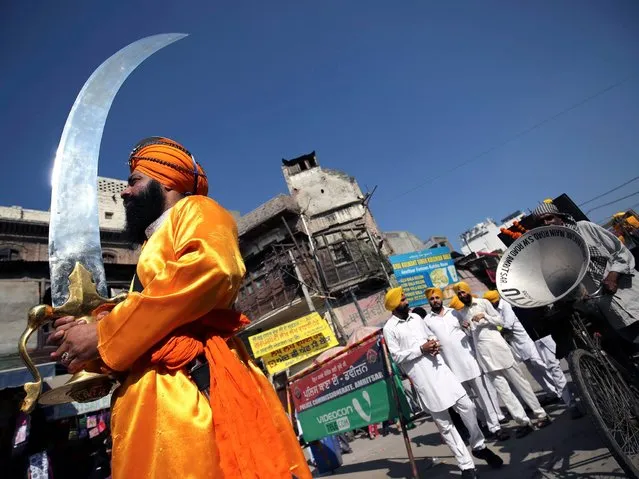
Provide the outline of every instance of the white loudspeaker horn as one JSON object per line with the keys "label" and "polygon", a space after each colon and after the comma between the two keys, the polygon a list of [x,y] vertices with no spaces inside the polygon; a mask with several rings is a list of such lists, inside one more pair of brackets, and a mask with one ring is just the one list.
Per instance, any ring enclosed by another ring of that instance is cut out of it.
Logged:
{"label": "white loudspeaker horn", "polygon": [[586,274],[590,258],[588,246],[582,236],[572,229],[562,226],[543,226],[530,231],[516,240],[503,255],[497,268],[496,277],[497,288],[502,298],[514,306],[522,308],[533,308],[549,305],[565,297],[578,287]]}

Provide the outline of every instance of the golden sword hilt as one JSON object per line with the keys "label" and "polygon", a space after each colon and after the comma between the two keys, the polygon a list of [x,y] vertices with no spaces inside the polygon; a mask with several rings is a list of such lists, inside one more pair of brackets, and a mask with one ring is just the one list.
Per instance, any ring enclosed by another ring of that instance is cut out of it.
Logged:
{"label": "golden sword hilt", "polygon": [[[99,295],[90,273],[82,264],[77,263],[69,277],[69,296],[67,301],[59,307],[54,307],[47,305],[39,305],[32,308],[28,314],[27,327],[21,336],[19,342],[19,353],[24,363],[33,377],[34,381],[25,383],[24,388],[26,395],[22,402],[20,410],[26,413],[32,412],[42,392],[42,378],[38,370],[27,352],[27,344],[31,335],[41,327],[59,318],[66,316],[73,316],[76,320],[91,323],[97,320],[96,315],[102,311],[107,311],[126,298],[127,294],[123,293],[111,298],[105,298]],[[73,399],[69,399],[61,402],[69,402]],[[103,375],[95,375],[94,379]]]}

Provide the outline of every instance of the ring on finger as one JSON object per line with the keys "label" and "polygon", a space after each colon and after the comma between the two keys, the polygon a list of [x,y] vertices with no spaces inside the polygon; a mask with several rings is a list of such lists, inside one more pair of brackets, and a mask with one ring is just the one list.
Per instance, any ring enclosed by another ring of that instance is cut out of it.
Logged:
{"label": "ring on finger", "polygon": [[68,352],[64,352],[61,357],[61,362],[64,364],[69,364],[72,360],[69,353]]}

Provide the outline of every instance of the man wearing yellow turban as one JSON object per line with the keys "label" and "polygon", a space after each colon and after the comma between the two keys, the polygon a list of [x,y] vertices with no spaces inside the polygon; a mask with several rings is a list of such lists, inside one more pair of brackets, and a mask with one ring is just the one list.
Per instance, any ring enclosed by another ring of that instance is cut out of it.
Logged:
{"label": "man wearing yellow turban", "polygon": [[402,298],[404,297],[403,288],[399,287],[388,290],[385,296],[385,309],[392,312],[399,307],[402,302]]}
{"label": "man wearing yellow turban", "polygon": [[384,338],[392,358],[410,378],[423,405],[431,415],[437,426],[442,437],[453,453],[464,478],[475,478],[476,474],[473,460],[452,421],[448,411],[451,407],[460,415],[470,434],[470,443],[475,457],[485,460],[493,467],[497,468],[503,464],[503,460],[485,446],[485,440],[478,425],[475,407],[461,384],[439,354],[439,342],[418,315],[410,312],[409,304],[401,288],[395,288],[388,291],[385,298],[385,307],[394,313],[383,328]]}
{"label": "man wearing yellow turban", "polygon": [[[533,341],[509,303],[500,298],[498,291],[492,290],[484,293],[484,298],[490,301],[494,308],[501,316],[504,322],[504,328],[502,332],[510,346],[517,360],[525,363],[535,380],[541,385],[548,395],[547,403],[555,403],[563,399],[564,403],[568,406],[572,406],[571,396],[566,386],[567,382],[560,365],[556,358],[548,363],[542,359],[540,352],[546,350],[546,344],[540,343],[539,349],[537,343]],[[504,330],[510,331],[508,335],[504,335]],[[552,338],[547,338],[553,343]],[[546,352],[552,354],[551,350]]]}
{"label": "man wearing yellow turban", "polygon": [[446,363],[465,388],[469,395],[476,397],[477,404],[485,419],[489,432],[498,440],[505,440],[509,438],[508,434],[501,429],[500,421],[505,419],[499,408],[497,398],[492,398],[490,392],[485,383],[490,380],[484,377],[475,356],[470,339],[462,328],[453,310],[443,306],[443,291],[438,288],[428,288],[425,293],[432,311],[424,317],[425,324],[437,337],[441,344],[441,353]]}
{"label": "man wearing yellow turban", "polygon": [[507,343],[499,332],[498,327],[504,327],[503,319],[488,300],[474,297],[468,284],[463,281],[454,285],[453,289],[460,301],[464,304],[464,308],[454,313],[462,326],[472,338],[475,347],[477,359],[482,371],[488,375],[499,396],[506,406],[510,414],[520,425],[516,435],[521,438],[533,431],[532,425],[521,404],[510,388],[509,381],[515,388],[533,412],[537,420],[536,425],[541,428],[550,424],[550,419],[539,403],[530,384],[521,372]]}
{"label": "man wearing yellow turban", "polygon": [[191,477],[196,479],[211,478],[311,478],[311,474],[290,423],[274,390],[234,334],[249,321],[246,317],[232,308],[245,272],[239,249],[237,227],[232,215],[207,196],[208,184],[206,174],[185,147],[165,137],[154,137],[141,141],[131,153],[128,186],[121,194],[125,207],[128,233],[132,242],[143,244],[131,292],[126,299],[94,324],[77,324],[70,318],[62,318],[55,323],[56,331],[50,340],[60,346],[52,358],[64,360],[70,372],[81,371],[88,361],[99,361],[104,369],[119,377],[121,384],[113,394],[112,411],[112,471],[114,479]]}

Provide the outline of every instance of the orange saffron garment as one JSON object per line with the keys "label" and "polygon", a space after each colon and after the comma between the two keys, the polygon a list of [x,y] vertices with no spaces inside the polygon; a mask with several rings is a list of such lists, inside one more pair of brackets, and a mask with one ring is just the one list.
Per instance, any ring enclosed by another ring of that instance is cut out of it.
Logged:
{"label": "orange saffron garment", "polygon": [[[310,473],[292,428],[270,384],[232,336],[249,321],[243,315],[230,309],[239,289],[245,270],[239,250],[237,228],[232,216],[212,199],[202,196],[190,196],[178,201],[144,245],[137,268],[137,274],[144,291],[130,293],[128,298],[98,323],[99,353],[107,367],[123,374],[122,384],[113,395],[111,428],[113,437],[112,472],[114,479],[143,478],[291,478],[291,472],[301,479],[310,478]],[[187,375],[184,367],[202,352],[206,355],[211,371],[210,403]]]}

